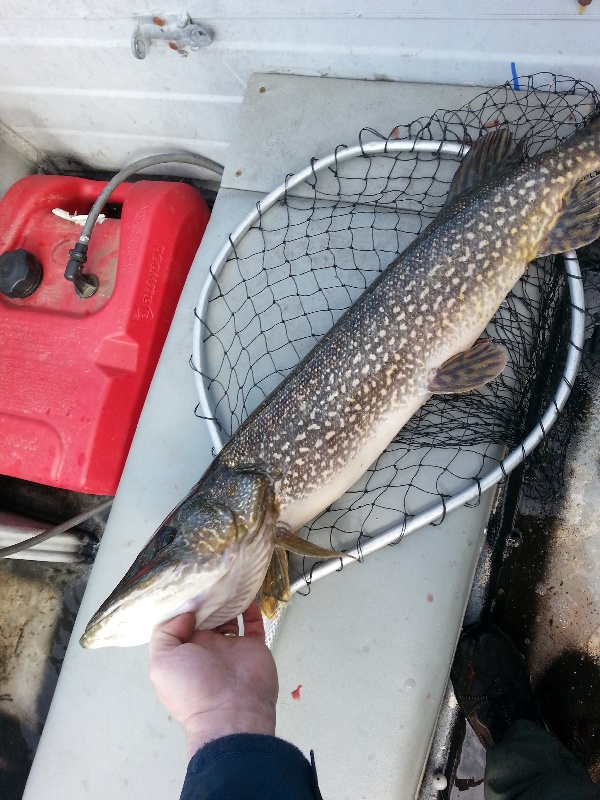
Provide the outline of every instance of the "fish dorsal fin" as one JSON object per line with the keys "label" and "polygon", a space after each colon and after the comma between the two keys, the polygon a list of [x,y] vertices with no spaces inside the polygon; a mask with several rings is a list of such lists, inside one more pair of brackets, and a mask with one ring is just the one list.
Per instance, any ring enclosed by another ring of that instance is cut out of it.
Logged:
{"label": "fish dorsal fin", "polygon": [[541,246],[538,255],[548,255],[575,249],[588,245],[600,236],[600,175],[584,177],[565,198],[561,215]]}
{"label": "fish dorsal fin", "polygon": [[283,547],[276,545],[260,591],[260,604],[261,612],[269,619],[274,619],[281,605],[289,601],[291,595],[290,588],[288,561],[287,553]]}
{"label": "fish dorsal fin", "polygon": [[508,361],[507,351],[504,347],[489,340],[479,340],[474,346],[467,351],[461,352],[441,365],[429,382],[428,389],[431,393],[448,394],[467,392],[481,387],[496,378],[504,369]]}
{"label": "fish dorsal fin", "polygon": [[461,163],[453,178],[444,206],[446,207],[455,201],[461,194],[479,184],[491,176],[516,163],[522,157],[524,146],[524,139],[515,149],[513,137],[508,129],[505,128],[489,133],[475,141]]}

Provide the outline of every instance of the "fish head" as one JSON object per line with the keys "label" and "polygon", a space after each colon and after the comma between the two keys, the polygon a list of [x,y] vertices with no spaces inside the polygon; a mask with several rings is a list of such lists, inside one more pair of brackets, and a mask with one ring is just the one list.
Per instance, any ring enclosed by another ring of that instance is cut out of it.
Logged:
{"label": "fish head", "polygon": [[242,613],[256,594],[268,565],[274,545],[277,505],[274,480],[268,472],[243,467],[218,470],[207,487],[200,485],[171,513],[147,543],[119,584],[90,620],[79,642],[85,649],[111,646],[131,646],[147,642],[156,626],[182,613],[196,613],[198,627],[213,627]]}

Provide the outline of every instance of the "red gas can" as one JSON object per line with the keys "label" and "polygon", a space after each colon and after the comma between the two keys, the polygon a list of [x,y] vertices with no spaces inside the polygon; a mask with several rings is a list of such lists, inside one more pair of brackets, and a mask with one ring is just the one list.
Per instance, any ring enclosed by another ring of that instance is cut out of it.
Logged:
{"label": "red gas can", "polygon": [[96,274],[100,289],[86,300],[77,295],[72,284],[63,277],[69,254],[81,231],[81,226],[52,212],[56,207],[72,214],[86,214],[106,184],[72,177],[34,176],[18,181],[0,202],[0,253],[21,249],[33,254],[44,270],[39,288],[23,299],[0,294],[0,473],[82,492],[106,495],[115,493],[137,421],[180,294],[209,217],[207,205],[195,189],[183,183],[143,181],[119,186],[108,202],[121,211],[94,228],[84,272]]}

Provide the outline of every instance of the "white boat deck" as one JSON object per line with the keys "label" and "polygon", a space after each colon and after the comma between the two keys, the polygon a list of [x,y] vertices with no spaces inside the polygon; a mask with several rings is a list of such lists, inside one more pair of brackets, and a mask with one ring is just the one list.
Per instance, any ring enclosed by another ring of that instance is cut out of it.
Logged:
{"label": "white boat deck", "polygon": [[[252,77],[210,225],[191,271],[145,405],[113,509],[87,589],[24,796],[25,800],[52,800],[61,798],[177,798],[187,763],[182,733],[155,697],[147,676],[147,647],[84,651],[77,642],[89,617],[122,576],[152,531],[197,480],[212,458],[206,424],[194,416],[197,395],[189,360],[192,344],[193,310],[210,264],[228,234],[261,197],[290,173],[343,142],[353,143],[361,126],[389,131],[400,117],[406,121],[441,107],[458,107],[479,89],[261,75]],[[330,798],[413,799],[419,787],[477,559],[490,504],[489,497],[477,507],[454,511],[439,527],[428,528],[348,569],[317,582],[308,597],[294,597],[274,646],[281,684],[277,732],[305,750],[315,749],[322,792]],[[300,700],[293,700],[291,692],[302,684]],[[257,118],[269,118],[269,126],[257,125]]]}

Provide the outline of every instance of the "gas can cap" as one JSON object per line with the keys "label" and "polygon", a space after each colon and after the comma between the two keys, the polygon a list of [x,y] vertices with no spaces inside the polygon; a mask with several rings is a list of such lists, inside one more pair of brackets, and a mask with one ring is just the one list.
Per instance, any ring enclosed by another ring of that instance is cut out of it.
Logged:
{"label": "gas can cap", "polygon": [[10,298],[27,298],[35,292],[41,283],[43,272],[42,267],[33,254],[23,249],[7,251],[0,255],[0,292]]}

